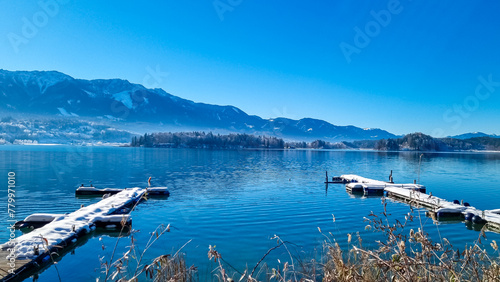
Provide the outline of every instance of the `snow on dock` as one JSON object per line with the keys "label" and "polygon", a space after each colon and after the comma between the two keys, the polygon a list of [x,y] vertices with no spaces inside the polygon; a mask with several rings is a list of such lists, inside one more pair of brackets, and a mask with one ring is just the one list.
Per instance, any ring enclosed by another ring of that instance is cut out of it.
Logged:
{"label": "snow on dock", "polygon": [[[436,219],[464,219],[474,224],[485,224],[488,230],[500,233],[500,209],[483,211],[471,206],[467,203],[461,203],[456,200],[452,202],[446,200],[432,195],[432,193],[426,195],[426,187],[415,183],[411,184],[396,184],[392,182],[386,182],[367,178],[356,175],[348,174],[332,178],[338,180],[334,183],[346,183],[346,190],[352,193],[362,193],[366,195],[381,194],[385,192],[387,196],[407,203],[414,206],[420,207],[424,207],[430,210],[431,216]],[[392,181],[392,171],[389,178]],[[327,181],[326,183],[333,183]]]}
{"label": "snow on dock", "polygon": [[61,252],[75,244],[79,238],[87,234],[96,228],[96,223],[106,226],[116,224],[121,221],[126,222],[130,220],[129,216],[118,214],[125,208],[130,207],[141,200],[142,196],[146,193],[146,189],[136,188],[124,189],[115,195],[106,198],[94,204],[81,208],[75,212],[64,215],[57,215],[43,214],[34,215],[33,220],[51,221],[46,225],[21,236],[12,241],[0,245],[0,255],[4,257],[0,260],[7,262],[11,261],[11,257],[15,255],[15,270],[13,270],[9,263],[0,265],[0,279],[3,281],[9,281],[22,273],[51,262],[51,254]]}
{"label": "snow on dock", "polygon": [[355,192],[363,192],[366,194],[379,193],[383,193],[386,188],[398,188],[406,190],[412,190],[426,193],[426,187],[422,185],[416,184],[396,184],[391,182],[387,182],[375,180],[363,177],[356,175],[343,175],[339,177],[342,178],[346,184],[346,189]]}
{"label": "snow on dock", "polygon": [[[444,199],[428,194],[423,193],[409,189],[402,189],[394,187],[388,187],[386,190],[387,196],[409,203],[411,205],[425,207],[431,210],[431,215],[439,219],[450,217],[458,216],[462,219],[476,223],[482,223],[486,224],[488,229],[495,232],[500,233],[500,214],[497,214],[498,210],[488,210],[482,211],[466,203],[458,203],[450,202]],[[470,213],[471,218],[466,217]]]}
{"label": "snow on dock", "polygon": [[356,175],[349,174],[347,175],[341,175],[340,177],[350,183],[357,183],[376,184],[388,184],[388,182],[380,181],[371,179]]}

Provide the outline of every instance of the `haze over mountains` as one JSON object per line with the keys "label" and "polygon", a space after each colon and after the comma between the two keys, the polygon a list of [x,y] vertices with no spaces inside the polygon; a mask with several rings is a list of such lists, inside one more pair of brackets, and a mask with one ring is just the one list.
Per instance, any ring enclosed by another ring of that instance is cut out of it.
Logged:
{"label": "haze over mountains", "polygon": [[[353,126],[338,126],[322,120],[307,118],[296,120],[280,117],[271,120],[248,114],[236,107],[197,103],[170,94],[161,89],[148,89],[143,86],[120,79],[103,79],[89,80],[77,79],[56,71],[14,71],[0,70],[0,117],[15,117],[3,120],[0,124],[0,129],[4,130],[0,137],[6,139],[22,138],[28,140],[37,140],[42,142],[79,141],[123,142],[135,134],[142,134],[146,132],[171,131],[187,131],[194,130],[227,133],[232,132],[281,137],[286,140],[311,141],[318,139],[332,142],[362,140],[376,140],[400,137],[381,129],[364,129]],[[475,137],[499,137],[478,132],[459,135],[453,138],[464,139]]]}
{"label": "haze over mountains", "polygon": [[135,128],[138,132],[137,125],[141,123],[141,128],[158,131],[164,128],[175,131],[186,130],[205,130],[272,135],[290,139],[303,140],[323,139],[331,141],[372,140],[398,137],[382,129],[364,129],[353,126],[337,126],[322,120],[307,118],[296,120],[285,118],[265,119],[246,113],[234,106],[220,106],[194,102],[170,94],[161,89],[148,89],[141,85],[118,79],[105,79],[89,80],[75,79],[65,74],[54,71],[12,71],[0,70],[0,111],[4,116],[26,114],[49,118],[66,117],[86,120],[111,122],[116,128]]}
{"label": "haze over mountains", "polygon": [[481,132],[475,132],[471,133],[467,133],[454,136],[450,136],[451,138],[462,139],[467,139],[474,138],[485,137],[500,138],[500,136],[495,134],[488,134]]}

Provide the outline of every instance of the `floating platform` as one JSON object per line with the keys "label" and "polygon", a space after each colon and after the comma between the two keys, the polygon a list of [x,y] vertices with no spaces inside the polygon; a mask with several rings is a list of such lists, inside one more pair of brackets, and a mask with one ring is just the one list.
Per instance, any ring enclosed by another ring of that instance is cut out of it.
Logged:
{"label": "floating platform", "polygon": [[[137,188],[125,189],[115,195],[106,198],[94,204],[81,208],[75,212],[63,215],[43,214],[34,215],[31,219],[28,217],[24,220],[30,222],[46,223],[35,232],[31,232],[18,237],[14,240],[0,245],[0,281],[13,281],[27,278],[27,274],[42,268],[52,263],[58,255],[72,249],[78,244],[78,240],[84,237],[95,229],[98,225],[104,228],[112,227],[115,228],[117,224],[121,224],[130,220],[129,215],[120,215],[120,211],[127,209],[129,210],[140,201],[146,193],[146,189]],[[11,258],[13,258],[13,264],[10,266]]]}
{"label": "floating platform", "polygon": [[325,174],[326,172],[325,184],[345,184],[350,183],[347,180],[341,177],[337,176],[332,177],[331,180],[330,180],[328,176],[328,172],[326,170]]}
{"label": "floating platform", "polygon": [[419,207],[424,207],[429,209],[429,213],[435,220],[445,220],[448,218],[460,218],[470,223],[486,225],[488,230],[500,233],[500,210],[480,210],[466,203],[461,203],[458,201],[450,202],[444,199],[432,195],[410,190],[405,190],[394,188],[386,188],[387,196],[410,204]]}
{"label": "floating platform", "polygon": [[400,188],[404,189],[417,191],[425,193],[427,188],[423,185],[413,183],[409,184],[396,184],[392,182],[387,182],[375,180],[363,177],[356,175],[343,175],[339,176],[348,183],[358,183],[367,185],[367,187],[373,187],[373,189],[380,189],[380,187],[389,188]]}
{"label": "floating platform", "polygon": [[[82,185],[75,190],[75,194],[78,196],[100,196],[108,194],[112,194],[110,195],[116,194],[124,190],[125,189],[117,188],[97,188],[93,186],[84,186]],[[147,195],[154,196],[169,196],[170,194],[167,188],[168,187],[149,187],[145,189],[147,193]]]}
{"label": "floating platform", "polygon": [[417,191],[425,193],[426,191],[426,187],[422,185],[416,184],[396,184],[388,182],[379,181],[370,179],[355,175],[343,175],[339,178],[343,178],[346,183],[346,191],[353,193],[362,193],[365,195],[383,195],[387,188],[395,188],[414,191]]}
{"label": "floating platform", "polygon": [[383,195],[385,190],[385,185],[377,184],[356,183],[353,182],[351,183],[346,184],[346,189],[348,192],[366,195]]}
{"label": "floating platform", "polygon": [[467,203],[456,200],[452,202],[446,200],[432,195],[432,193],[426,195],[426,187],[419,184],[398,184],[371,179],[356,175],[343,175],[339,177],[343,179],[349,184],[346,184],[346,191],[353,193],[362,193],[365,195],[373,195],[380,192],[383,189],[388,197],[404,202],[417,207],[423,207],[429,209],[429,215],[434,219],[442,221],[464,221],[474,225],[486,225],[487,229],[494,232],[500,233],[500,209],[490,210],[479,210]]}
{"label": "floating platform", "polygon": [[344,179],[341,177],[332,177],[330,181],[328,177],[327,176],[325,183],[328,184],[348,184],[349,182],[345,179]]}

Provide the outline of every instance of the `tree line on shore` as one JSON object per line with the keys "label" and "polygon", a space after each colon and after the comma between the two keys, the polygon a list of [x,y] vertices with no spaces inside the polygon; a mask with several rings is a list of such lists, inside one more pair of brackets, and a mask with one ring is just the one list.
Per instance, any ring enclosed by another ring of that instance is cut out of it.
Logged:
{"label": "tree line on shore", "polygon": [[500,138],[486,137],[479,137],[462,140],[453,138],[436,138],[420,133],[416,133],[408,134],[401,138],[393,139],[368,140],[348,142],[344,141],[334,143],[321,140],[316,140],[311,142],[297,141],[285,141],[281,138],[269,136],[258,136],[254,135],[233,133],[225,135],[201,132],[167,132],[146,134],[133,137],[131,143],[131,147],[152,147],[175,148],[197,148],[220,149],[240,149],[251,148],[274,149],[369,149],[384,151],[456,151],[479,150],[500,150]]}
{"label": "tree line on shore", "polygon": [[202,148],[223,149],[256,148],[281,149],[285,147],[285,142],[281,139],[276,137],[262,136],[258,136],[246,134],[230,134],[224,135],[201,132],[170,132],[166,133],[154,133],[132,138],[131,146],[136,147],[140,146],[149,147],[182,148]]}
{"label": "tree line on shore", "polygon": [[500,138],[488,137],[478,137],[466,139],[446,138],[436,138],[420,133],[413,133],[397,139],[383,139],[376,142],[374,149],[384,151],[405,151],[403,150],[412,151],[458,151],[485,150],[500,151]]}

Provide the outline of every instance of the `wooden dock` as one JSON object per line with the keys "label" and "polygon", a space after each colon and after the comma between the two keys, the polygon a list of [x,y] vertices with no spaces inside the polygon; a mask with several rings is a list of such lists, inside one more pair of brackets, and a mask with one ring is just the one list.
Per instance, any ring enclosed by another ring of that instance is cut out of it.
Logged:
{"label": "wooden dock", "polygon": [[[445,199],[434,196],[432,193],[426,194],[426,187],[415,183],[411,184],[396,184],[392,182],[387,182],[371,179],[356,175],[343,175],[337,178],[343,179],[341,183],[346,183],[346,191],[363,191],[365,195],[369,195],[383,187],[386,196],[402,202],[404,202],[416,207],[423,207],[428,209],[431,216],[436,220],[446,219],[446,215],[459,215],[458,222],[464,221],[464,219],[473,224],[484,224],[488,230],[498,233],[500,233],[500,210],[481,210],[469,205],[468,203],[460,203],[457,201],[451,202]],[[479,218],[480,222],[470,221],[472,216]],[[390,177],[392,181],[392,171]]]}
{"label": "wooden dock", "polygon": [[[104,199],[95,204],[83,207],[72,213],[55,218],[54,220],[40,228],[16,238],[13,244],[6,243],[0,246],[0,281],[19,281],[27,278],[30,273],[51,264],[55,259],[53,256],[55,252],[55,258],[60,254],[64,253],[78,245],[78,241],[97,228],[95,223],[106,224],[107,220],[114,220],[124,209],[128,211],[141,200],[147,190],[139,188],[132,188],[130,189],[125,189],[114,195]],[[15,257],[14,268],[10,263],[8,256],[11,254],[8,249],[14,246]],[[124,221],[127,221],[128,215],[123,215]]]}
{"label": "wooden dock", "polygon": [[431,216],[438,220],[437,215],[438,211],[441,209],[460,210],[463,216],[470,214],[479,216],[483,219],[487,229],[500,234],[500,215],[488,210],[481,210],[469,205],[457,204],[435,196],[411,190],[405,190],[391,187],[386,189],[387,196],[407,203],[416,207],[424,207],[430,210]]}
{"label": "wooden dock", "polygon": [[426,191],[426,187],[415,183],[405,184],[396,184],[392,182],[387,182],[375,180],[363,177],[356,175],[343,175],[338,178],[343,179],[346,184],[346,189],[351,191],[355,191],[364,192],[365,195],[372,194],[383,193],[388,188],[399,188],[404,190],[408,190],[417,191],[425,193]]}
{"label": "wooden dock", "polygon": [[11,265],[12,264],[16,268],[20,268],[28,264],[31,261],[28,259],[17,259],[16,257],[12,263],[9,259],[5,259],[10,255],[10,252],[6,250],[0,250],[0,280],[3,281],[10,281],[6,279],[3,279],[8,277],[10,273],[9,270],[14,269]]}

